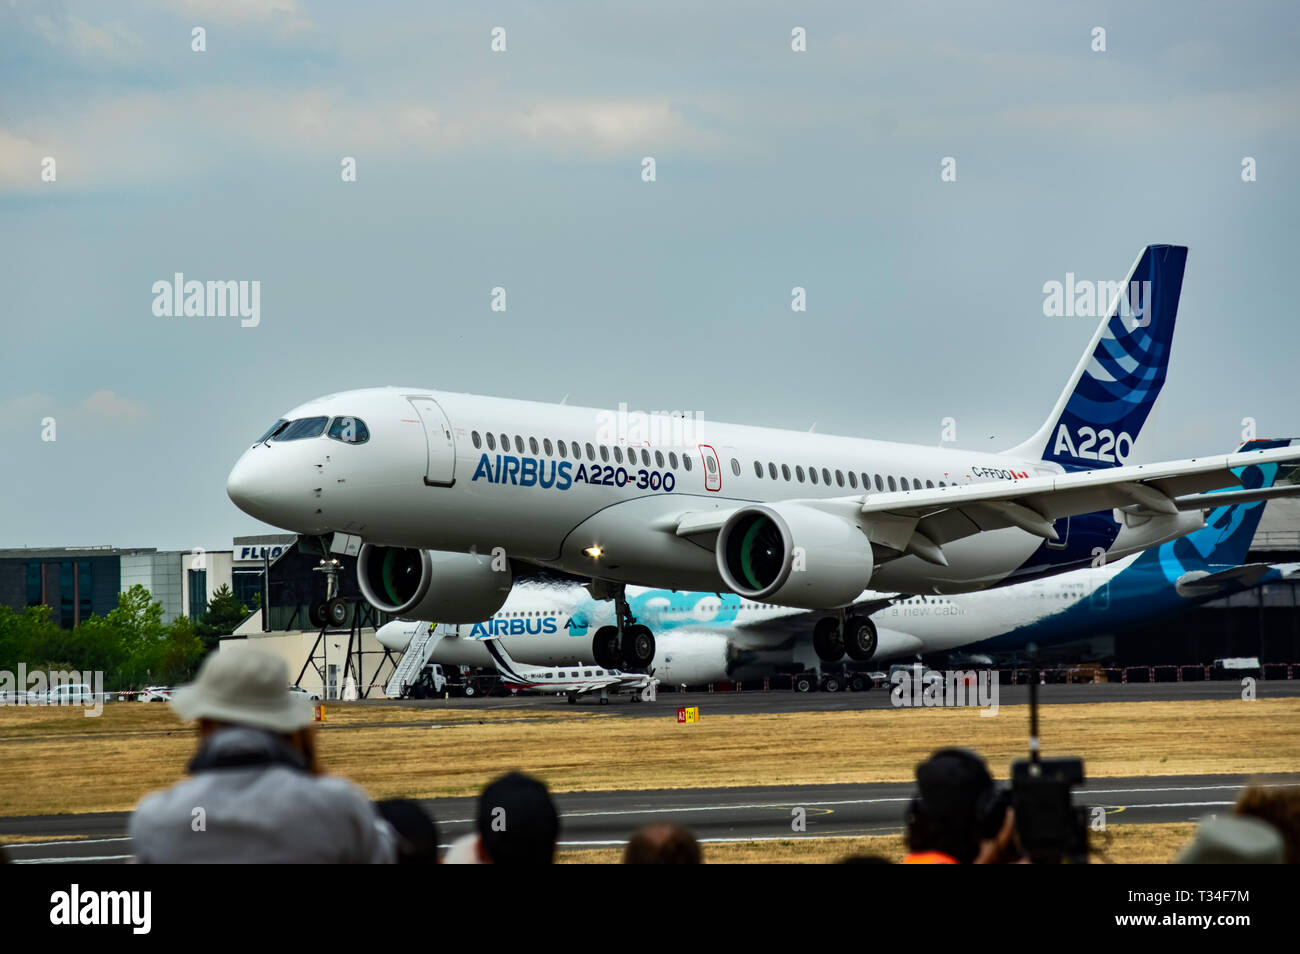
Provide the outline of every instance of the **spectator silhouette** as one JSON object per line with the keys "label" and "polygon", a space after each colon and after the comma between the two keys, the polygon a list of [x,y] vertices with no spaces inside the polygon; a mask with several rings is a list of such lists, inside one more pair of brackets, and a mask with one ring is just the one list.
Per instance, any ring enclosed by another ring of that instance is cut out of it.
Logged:
{"label": "spectator silhouette", "polygon": [[395,834],[360,788],[345,779],[323,775],[316,757],[311,700],[288,691],[288,671],[283,660],[255,648],[237,647],[211,654],[203,663],[194,684],[177,689],[170,703],[183,720],[199,722],[199,748],[188,766],[189,777],[163,790],[146,795],[138,804],[128,825],[136,860],[147,863],[387,863],[395,860]]}

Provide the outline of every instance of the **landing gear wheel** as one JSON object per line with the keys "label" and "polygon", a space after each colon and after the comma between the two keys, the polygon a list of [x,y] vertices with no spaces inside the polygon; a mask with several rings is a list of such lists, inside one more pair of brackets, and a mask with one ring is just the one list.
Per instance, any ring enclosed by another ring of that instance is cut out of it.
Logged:
{"label": "landing gear wheel", "polygon": [[655,653],[655,640],[652,632],[648,627],[638,624],[625,628],[623,635],[623,655],[626,669],[634,670],[647,668],[653,661]]}
{"label": "landing gear wheel", "polygon": [[328,621],[326,609],[326,602],[322,600],[316,600],[311,602],[308,615],[313,626],[318,627],[324,627]]}
{"label": "landing gear wheel", "polygon": [[829,692],[838,692],[844,686],[839,676],[829,675],[823,681],[823,690]]}
{"label": "landing gear wheel", "polygon": [[619,661],[617,649],[618,630],[612,626],[599,627],[594,636],[592,644],[593,659],[598,666],[604,669],[619,669]]}
{"label": "landing gear wheel", "polygon": [[833,617],[824,617],[817,622],[814,629],[813,642],[815,651],[820,659],[825,662],[838,662],[845,652],[844,642],[840,629],[839,620]]}
{"label": "landing gear wheel", "polygon": [[805,693],[810,692],[813,687],[813,680],[807,676],[799,676],[795,679],[794,686],[797,692]]}
{"label": "landing gear wheel", "polygon": [[843,642],[845,650],[852,659],[861,662],[868,661],[875,653],[878,643],[876,627],[868,617],[855,614],[847,617],[844,624]]}
{"label": "landing gear wheel", "polygon": [[348,617],[348,604],[344,599],[336,597],[327,601],[325,605],[325,615],[329,624],[336,627],[346,625]]}
{"label": "landing gear wheel", "polygon": [[870,686],[870,683],[864,675],[860,674],[855,674],[849,678],[849,689],[854,692],[866,691]]}
{"label": "landing gear wheel", "polygon": [[576,704],[577,700],[577,692],[566,692],[567,700],[568,704]]}
{"label": "landing gear wheel", "polygon": [[466,683],[464,690],[464,695],[467,697],[473,697],[477,695],[478,691],[473,683]]}
{"label": "landing gear wheel", "polygon": [[608,705],[609,701],[608,697],[606,695],[602,695],[600,699],[600,705]]}

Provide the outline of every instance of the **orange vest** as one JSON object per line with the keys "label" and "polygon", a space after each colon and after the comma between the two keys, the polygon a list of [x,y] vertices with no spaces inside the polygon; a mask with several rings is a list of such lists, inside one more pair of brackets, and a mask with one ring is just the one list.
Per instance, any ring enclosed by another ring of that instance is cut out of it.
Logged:
{"label": "orange vest", "polygon": [[902,864],[958,864],[956,859],[944,853],[936,851],[911,852],[903,860]]}

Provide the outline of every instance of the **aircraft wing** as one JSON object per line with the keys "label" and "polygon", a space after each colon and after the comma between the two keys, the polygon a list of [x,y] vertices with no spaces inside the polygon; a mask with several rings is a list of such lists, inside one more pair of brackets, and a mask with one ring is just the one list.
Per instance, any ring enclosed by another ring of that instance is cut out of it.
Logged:
{"label": "aircraft wing", "polygon": [[1201,598],[1221,594],[1228,594],[1250,588],[1258,584],[1274,567],[1265,563],[1254,563],[1241,565],[1213,573],[1202,571],[1191,571],[1182,575],[1175,583],[1176,591],[1182,596],[1192,598]]}
{"label": "aircraft wing", "polygon": [[[1300,493],[1300,484],[1209,494],[1216,489],[1241,486],[1232,469],[1258,464],[1300,461],[1300,447],[1284,447],[1162,463],[1133,465],[1012,480],[834,498],[789,500],[854,519],[865,518],[872,540],[898,549],[926,547],[942,562],[941,545],[976,533],[1015,526],[1049,540],[1058,539],[1053,523],[1060,518],[1117,508],[1140,514],[1165,515]],[[683,513],[672,522],[671,531],[689,537],[718,532],[736,509]]]}
{"label": "aircraft wing", "polygon": [[591,682],[583,688],[576,691],[579,695],[595,691],[599,691],[619,687],[624,685],[623,680],[616,678],[611,678],[603,680]]}

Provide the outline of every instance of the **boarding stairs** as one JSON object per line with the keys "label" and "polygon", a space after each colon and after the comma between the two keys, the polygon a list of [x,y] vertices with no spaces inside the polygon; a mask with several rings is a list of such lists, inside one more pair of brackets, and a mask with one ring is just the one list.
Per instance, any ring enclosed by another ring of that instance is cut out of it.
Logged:
{"label": "boarding stairs", "polygon": [[389,698],[397,698],[401,696],[405,686],[414,684],[423,668],[427,664],[440,637],[433,624],[422,628],[412,638],[396,667],[385,689],[385,695]]}

